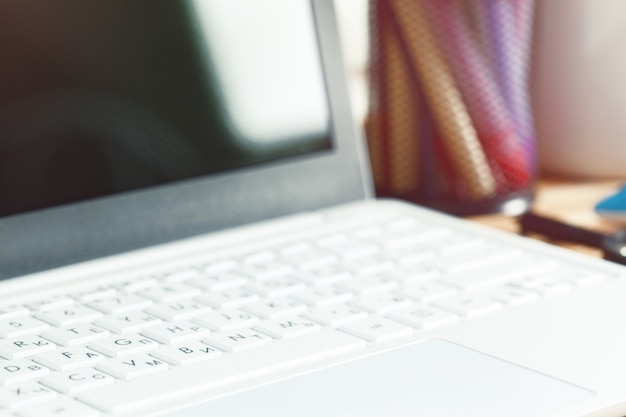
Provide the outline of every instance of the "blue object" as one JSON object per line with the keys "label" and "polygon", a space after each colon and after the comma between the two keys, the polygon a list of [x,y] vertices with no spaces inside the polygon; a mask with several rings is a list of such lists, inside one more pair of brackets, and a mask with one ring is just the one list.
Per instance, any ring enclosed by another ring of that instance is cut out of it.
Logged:
{"label": "blue object", "polygon": [[622,222],[626,222],[626,186],[623,186],[618,192],[600,201],[595,207],[596,214],[608,219]]}

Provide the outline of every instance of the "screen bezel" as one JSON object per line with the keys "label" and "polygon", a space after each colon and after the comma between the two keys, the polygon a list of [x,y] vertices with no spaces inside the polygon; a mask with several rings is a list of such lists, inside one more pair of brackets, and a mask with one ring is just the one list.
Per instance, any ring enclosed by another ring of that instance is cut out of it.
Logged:
{"label": "screen bezel", "polygon": [[284,215],[312,210],[366,198],[373,195],[363,135],[353,122],[332,0],[312,0],[313,9],[330,106],[332,149],[174,183],[33,212],[0,218],[0,279],[19,276],[167,242]]}

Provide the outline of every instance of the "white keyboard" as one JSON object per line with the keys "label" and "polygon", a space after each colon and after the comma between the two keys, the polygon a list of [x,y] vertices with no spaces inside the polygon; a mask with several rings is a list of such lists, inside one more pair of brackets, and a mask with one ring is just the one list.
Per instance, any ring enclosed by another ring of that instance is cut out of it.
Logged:
{"label": "white keyboard", "polygon": [[307,234],[306,240],[285,239],[279,243],[257,243],[257,249],[205,261],[193,257],[185,267],[183,260],[155,271],[91,288],[82,288],[0,308],[0,416],[94,416],[139,411],[153,403],[214,390],[219,387],[403,339],[471,319],[606,281],[611,275],[590,269],[574,267],[540,254],[452,229],[447,225],[406,217],[358,220],[348,227],[342,222],[327,224]]}

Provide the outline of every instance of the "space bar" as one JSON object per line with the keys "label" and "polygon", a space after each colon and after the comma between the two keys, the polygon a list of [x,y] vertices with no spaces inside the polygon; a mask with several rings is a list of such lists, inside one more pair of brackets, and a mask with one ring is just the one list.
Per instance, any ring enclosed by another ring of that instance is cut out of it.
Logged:
{"label": "space bar", "polygon": [[85,392],[78,395],[78,399],[102,411],[112,413],[124,413],[184,397],[206,392],[217,387],[246,380],[296,366],[364,348],[364,341],[332,329],[325,330],[308,335],[280,341],[250,350],[224,356],[187,367],[173,367],[169,370],[134,380],[124,381]]}

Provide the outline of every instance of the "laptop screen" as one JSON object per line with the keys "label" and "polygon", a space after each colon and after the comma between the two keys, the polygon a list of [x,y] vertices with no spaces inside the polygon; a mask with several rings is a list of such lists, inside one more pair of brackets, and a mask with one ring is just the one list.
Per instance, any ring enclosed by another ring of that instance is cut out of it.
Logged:
{"label": "laptop screen", "polygon": [[0,2],[0,249],[0,279],[22,276],[201,235],[238,226],[357,201],[373,195],[363,138],[352,117],[332,0],[37,0]]}
{"label": "laptop screen", "polygon": [[5,2],[0,3],[0,213],[2,217],[173,182],[330,149],[329,111],[311,7],[308,1],[278,0],[193,0],[185,1],[151,0],[134,1],[120,0],[59,0],[51,1]]}

